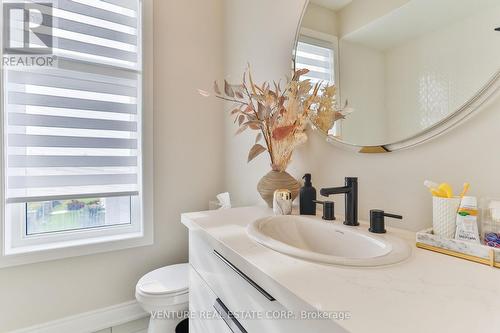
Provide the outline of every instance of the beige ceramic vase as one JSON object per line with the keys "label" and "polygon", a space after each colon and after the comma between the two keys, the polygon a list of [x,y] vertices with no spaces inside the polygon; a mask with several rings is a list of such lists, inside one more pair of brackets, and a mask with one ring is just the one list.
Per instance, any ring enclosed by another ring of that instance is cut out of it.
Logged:
{"label": "beige ceramic vase", "polygon": [[280,189],[287,189],[291,191],[292,195],[292,201],[296,198],[299,192],[301,185],[299,181],[298,181],[286,172],[271,171],[262,177],[257,186],[257,189],[261,196],[266,202],[271,209],[273,205],[273,197],[275,190]]}

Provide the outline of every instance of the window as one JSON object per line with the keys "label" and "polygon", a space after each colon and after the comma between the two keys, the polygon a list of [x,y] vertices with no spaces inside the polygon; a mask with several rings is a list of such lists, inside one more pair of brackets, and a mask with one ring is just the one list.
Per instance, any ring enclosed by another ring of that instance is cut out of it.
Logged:
{"label": "window", "polygon": [[[303,79],[309,79],[313,85],[319,82],[330,85],[338,83],[337,41],[336,37],[327,35],[322,33],[307,29],[302,29],[297,46],[296,55],[296,69],[308,69],[309,73],[303,76]],[[342,127],[342,121],[338,120],[328,134],[337,137],[341,137]],[[339,88],[337,90],[337,100],[340,100]]]}
{"label": "window", "polygon": [[333,45],[328,45],[326,42],[305,36],[301,36],[298,43],[296,58],[296,65],[297,69],[309,69],[309,73],[302,78],[306,79],[310,79],[313,84],[321,81],[327,84],[335,84],[335,76],[334,61],[335,61]]}
{"label": "window", "polygon": [[42,17],[36,37],[28,42],[28,47],[39,47],[51,38],[51,51],[56,63],[51,66],[29,66],[11,65],[2,69],[3,120],[4,208],[4,254],[12,254],[106,241],[139,237],[144,234],[142,219],[142,38],[142,0],[58,0],[29,2],[32,9]]}
{"label": "window", "polygon": [[37,235],[62,231],[73,231],[100,227],[122,225],[131,223],[131,197],[110,197],[108,198],[98,198],[55,200],[39,202],[30,202],[25,204],[26,210],[26,235]]}

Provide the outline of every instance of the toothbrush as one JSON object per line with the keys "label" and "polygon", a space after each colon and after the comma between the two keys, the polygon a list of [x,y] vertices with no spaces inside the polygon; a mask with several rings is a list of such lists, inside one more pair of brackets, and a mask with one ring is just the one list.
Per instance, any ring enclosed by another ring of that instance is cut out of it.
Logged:
{"label": "toothbrush", "polygon": [[446,193],[438,189],[430,189],[430,193],[431,192],[433,196],[443,198],[447,198],[447,197]]}
{"label": "toothbrush", "polygon": [[445,197],[448,198],[452,198],[454,195],[452,187],[447,183],[443,183],[439,185],[438,189],[443,192],[445,193]]}
{"label": "toothbrush", "polygon": [[447,183],[442,183],[438,185],[438,184],[432,181],[428,180],[424,181],[424,186],[425,186],[429,189],[433,196],[444,198],[453,198],[454,195],[452,187]]}
{"label": "toothbrush", "polygon": [[460,196],[462,199],[465,196],[470,188],[470,183],[464,183],[463,188],[463,190]]}
{"label": "toothbrush", "polygon": [[424,181],[424,186],[426,186],[429,190],[433,196],[444,198],[447,198],[448,196],[447,192],[446,192],[436,183],[432,181],[428,180]]}

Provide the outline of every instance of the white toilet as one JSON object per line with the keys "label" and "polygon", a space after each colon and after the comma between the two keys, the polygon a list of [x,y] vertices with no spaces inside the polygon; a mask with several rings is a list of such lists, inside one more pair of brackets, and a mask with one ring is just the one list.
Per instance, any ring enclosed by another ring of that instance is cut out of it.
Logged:
{"label": "white toilet", "polygon": [[148,333],[175,333],[177,325],[184,320],[188,310],[189,289],[188,285],[189,277],[189,264],[179,264],[160,268],[146,274],[139,280],[136,286],[136,299],[145,311],[151,314]]}

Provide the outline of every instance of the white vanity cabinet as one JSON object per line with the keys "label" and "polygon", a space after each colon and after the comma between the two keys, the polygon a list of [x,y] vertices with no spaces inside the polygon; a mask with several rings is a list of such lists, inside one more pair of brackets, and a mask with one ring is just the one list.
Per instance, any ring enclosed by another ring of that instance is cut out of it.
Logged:
{"label": "white vanity cabinet", "polygon": [[[237,255],[201,231],[191,231],[189,237],[189,259],[192,269],[190,281],[190,308],[191,312],[190,331],[197,333],[217,332],[250,333],[263,333],[268,332],[277,333],[284,332],[288,333],[303,332],[343,332],[337,330],[329,320],[300,320],[300,313],[290,311],[283,306],[262,284],[264,277],[255,276],[254,272],[250,273],[248,264],[244,264]],[[214,311],[220,313],[223,318],[209,318]]]}
{"label": "white vanity cabinet", "polygon": [[191,268],[190,275],[190,295],[189,299],[191,316],[189,322],[190,332],[217,333],[230,333],[232,332],[228,324],[226,324],[222,318],[220,319],[214,316],[215,309],[213,305],[217,304],[217,297],[206,284],[195,270]]}
{"label": "white vanity cabinet", "polygon": [[[217,306],[220,312],[233,312],[240,326],[228,318],[213,320],[191,316],[191,332],[202,333],[210,332],[289,333],[305,332],[322,333],[355,333],[374,332],[395,333],[448,332],[452,323],[454,333],[486,331],[492,327],[500,327],[499,299],[490,295],[500,295],[500,271],[423,250],[413,249],[411,257],[401,263],[377,268],[345,267],[334,265],[324,265],[282,254],[255,241],[249,234],[249,226],[256,221],[274,214],[268,207],[256,206],[213,211],[196,212],[181,214],[182,222],[189,230],[190,263],[192,267],[190,294],[192,311],[213,312]],[[409,246],[414,247],[415,233],[408,231],[388,228],[389,234],[405,240]],[[284,320],[288,310],[301,314],[328,316],[323,319],[301,318]],[[476,286],[473,297],[464,297],[462,291],[471,286]],[[242,313],[257,313],[265,318],[237,317]],[[455,276],[468,276],[466,281],[457,280]],[[362,224],[363,230],[369,226]],[[456,281],[450,286],[449,281]]]}

